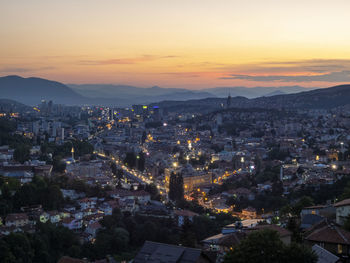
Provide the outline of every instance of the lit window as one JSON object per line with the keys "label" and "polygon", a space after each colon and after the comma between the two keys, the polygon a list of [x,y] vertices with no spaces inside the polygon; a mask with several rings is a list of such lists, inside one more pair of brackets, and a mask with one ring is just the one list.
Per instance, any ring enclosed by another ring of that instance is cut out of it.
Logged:
{"label": "lit window", "polygon": [[338,244],[338,254],[342,254],[343,250],[342,249],[342,245],[340,244]]}

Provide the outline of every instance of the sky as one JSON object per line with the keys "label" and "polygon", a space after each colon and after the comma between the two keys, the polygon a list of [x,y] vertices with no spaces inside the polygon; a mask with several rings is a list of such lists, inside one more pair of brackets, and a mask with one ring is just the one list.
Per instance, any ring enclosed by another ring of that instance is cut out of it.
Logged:
{"label": "sky", "polygon": [[146,87],[154,86],[196,89],[218,87],[241,86],[253,87],[258,86],[283,86],[298,85],[310,87],[327,87],[350,82],[350,0],[179,0],[14,0],[0,0],[0,76],[13,75],[42,77],[66,83],[101,83],[124,84]]}

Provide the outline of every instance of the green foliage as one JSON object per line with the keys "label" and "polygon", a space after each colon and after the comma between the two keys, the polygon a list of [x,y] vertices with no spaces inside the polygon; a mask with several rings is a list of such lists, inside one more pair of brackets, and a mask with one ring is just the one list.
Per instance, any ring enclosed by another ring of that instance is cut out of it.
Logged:
{"label": "green foliage", "polygon": [[293,214],[299,216],[301,211],[304,207],[306,207],[314,205],[314,202],[312,198],[308,196],[303,196],[292,208],[292,210]]}
{"label": "green foliage", "polygon": [[24,162],[29,160],[30,158],[30,146],[26,145],[18,145],[15,150],[13,156],[14,160],[15,160],[23,164]]}
{"label": "green foliage", "polygon": [[[0,177],[0,187],[2,194],[0,197],[0,214],[5,214],[17,211],[23,206],[28,206],[33,205],[42,204],[43,208],[47,210],[55,210],[60,208],[63,206],[64,202],[63,196],[58,185],[51,181],[45,178],[34,176],[32,182],[24,184],[25,185],[21,186],[18,180],[11,178]],[[10,194],[15,191],[14,195]]]}
{"label": "green foliage", "polygon": [[143,171],[145,170],[145,157],[143,152],[140,152],[137,157],[137,168],[138,170]]}
{"label": "green foliage", "polygon": [[127,155],[126,156],[124,160],[124,164],[130,167],[130,168],[134,168],[136,165],[136,156],[134,152],[129,152],[125,154]]}
{"label": "green foliage", "polygon": [[284,262],[305,263],[317,263],[317,256],[310,250],[297,244],[293,244],[289,246],[284,245],[280,239],[279,234],[275,231],[269,230],[265,230],[257,231],[252,233],[245,239],[231,252],[226,255],[224,262],[227,263],[275,263]]}
{"label": "green foliage", "polygon": [[183,178],[181,173],[174,174],[176,173],[172,173],[170,177],[169,188],[169,198],[174,201],[178,202],[184,199],[184,193]]}
{"label": "green foliage", "polygon": [[34,234],[11,233],[10,235],[6,236],[0,240],[0,256],[1,262],[34,262],[53,263],[58,261],[58,259],[64,255],[75,256],[79,256],[80,252],[80,245],[77,237],[73,232],[66,228],[61,226],[57,227],[50,223],[43,224],[38,222],[36,226],[36,233]]}
{"label": "green foliage", "polygon": [[160,201],[161,199],[161,197],[159,193],[158,189],[155,184],[151,183],[153,184],[147,184],[145,187],[145,191],[146,191],[151,194],[151,198],[152,200],[156,200]]}

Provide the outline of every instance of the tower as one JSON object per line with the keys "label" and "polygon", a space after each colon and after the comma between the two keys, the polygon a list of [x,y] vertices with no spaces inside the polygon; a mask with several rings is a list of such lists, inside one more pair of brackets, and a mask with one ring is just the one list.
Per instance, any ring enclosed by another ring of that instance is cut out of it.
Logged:
{"label": "tower", "polygon": [[231,98],[232,100],[230,93],[229,94],[227,98],[227,103],[226,104],[227,108],[230,108],[231,106]]}
{"label": "tower", "polygon": [[74,149],[73,145],[71,150],[72,156],[73,161],[74,159]]}

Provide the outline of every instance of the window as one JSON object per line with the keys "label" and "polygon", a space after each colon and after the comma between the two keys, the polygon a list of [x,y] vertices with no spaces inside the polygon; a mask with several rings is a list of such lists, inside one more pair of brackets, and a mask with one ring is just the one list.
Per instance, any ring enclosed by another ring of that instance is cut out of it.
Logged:
{"label": "window", "polygon": [[338,244],[338,254],[342,254],[343,252],[342,245],[340,244]]}

